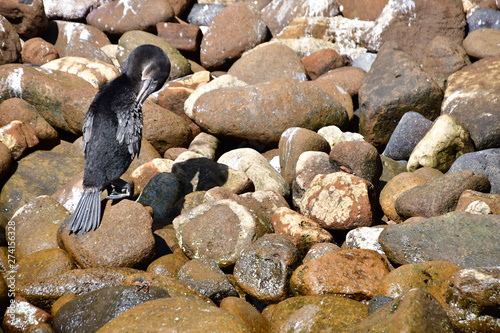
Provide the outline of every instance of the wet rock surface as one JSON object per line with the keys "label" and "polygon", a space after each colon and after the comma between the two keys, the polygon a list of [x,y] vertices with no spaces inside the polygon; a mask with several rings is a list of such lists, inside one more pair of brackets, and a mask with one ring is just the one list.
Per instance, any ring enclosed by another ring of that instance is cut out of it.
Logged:
{"label": "wet rock surface", "polygon": [[[500,255],[499,90],[499,5],[493,1],[388,0],[318,1],[294,0],[136,0],[26,1],[0,0],[0,240],[0,313],[4,316],[3,329],[9,332],[125,332],[165,331],[224,332],[499,332],[498,295]],[[168,83],[144,102],[141,151],[122,178],[133,185],[133,196],[119,201],[104,200],[101,227],[84,235],[67,233],[69,218],[81,194],[84,162],[82,123],[96,92],[119,75],[131,50],[144,43],[162,47],[172,64]]]}

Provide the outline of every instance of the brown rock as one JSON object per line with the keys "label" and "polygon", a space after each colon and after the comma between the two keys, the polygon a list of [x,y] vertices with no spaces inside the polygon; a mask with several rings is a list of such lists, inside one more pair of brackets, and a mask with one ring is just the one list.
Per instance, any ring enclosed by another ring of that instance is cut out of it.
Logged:
{"label": "brown rock", "polygon": [[222,300],[220,304],[220,308],[225,310],[231,313],[241,319],[250,330],[251,332],[256,333],[265,333],[269,332],[269,324],[267,321],[258,310],[243,299],[236,297],[227,297]]}
{"label": "brown rock", "polygon": [[375,251],[362,249],[355,249],[353,250],[343,250],[325,255],[317,259],[300,266],[294,271],[290,283],[292,291],[297,295],[308,295],[337,294],[361,301],[371,299],[376,293],[379,285],[381,281],[389,272],[387,261],[382,255]]}
{"label": "brown rock", "polygon": [[20,284],[28,285],[34,281],[43,281],[44,279],[76,268],[74,263],[66,252],[59,248],[50,248],[38,251],[27,256],[17,262],[18,266],[16,274],[16,282]]}
{"label": "brown rock", "polygon": [[141,30],[148,31],[153,30],[158,22],[172,20],[175,14],[173,8],[168,0],[156,0],[145,2],[133,0],[126,3],[120,2],[110,2],[105,4],[90,12],[86,17],[87,23],[95,27],[104,32],[112,34],[120,35],[128,31],[135,30]]}
{"label": "brown rock", "polygon": [[112,64],[111,60],[101,48],[102,47],[111,44],[106,34],[97,28],[87,24],[65,21],[55,20],[50,22],[49,27],[45,34],[40,37],[54,45],[58,52],[60,57],[72,56],[81,57],[103,61],[107,63]]}
{"label": "brown rock", "polygon": [[11,152],[5,144],[1,143],[0,144],[0,181],[2,181],[3,182],[5,178],[9,175],[13,162],[12,154]]}
{"label": "brown rock", "polygon": [[359,302],[344,297],[329,295],[319,295],[317,296],[298,296],[289,298],[275,305],[268,306],[264,309],[263,314],[269,321],[271,328],[270,332],[275,332],[279,333],[292,332],[299,330],[306,332],[351,332],[355,325],[367,317],[368,313],[367,306]]}
{"label": "brown rock", "polygon": [[158,36],[164,39],[173,47],[174,47],[187,57],[191,59],[197,59],[199,54],[202,37],[202,33],[200,29],[197,25],[189,24],[183,24],[171,22],[159,22],[156,26]]}
{"label": "brown rock", "polygon": [[[362,39],[370,50],[378,50],[383,43],[395,42],[399,44],[405,52],[421,63],[426,47],[435,37],[439,35],[447,37],[451,40],[460,45],[464,37],[465,19],[462,1],[456,0],[443,2],[439,0],[416,0],[410,3],[394,1],[389,1],[385,8],[385,15],[380,15],[375,22],[375,26],[365,31]],[[430,11],[434,15],[427,15]],[[412,35],[412,39],[407,37]]]}
{"label": "brown rock", "polygon": [[366,73],[363,69],[357,67],[345,66],[347,67],[342,67],[331,70],[317,78],[315,82],[320,82],[325,81],[331,84],[331,85],[338,86],[348,93],[352,97],[357,97],[359,90],[365,79]]}
{"label": "brown rock", "polygon": [[409,291],[414,288],[419,288],[424,291],[430,293],[444,308],[446,305],[446,291],[448,287],[450,277],[460,270],[460,267],[452,263],[444,261],[428,261],[420,263],[403,265],[397,268],[384,277],[380,283],[378,290],[378,294],[394,298],[399,298]]}
{"label": "brown rock", "polygon": [[443,93],[437,84],[432,79],[430,75],[423,71],[415,61],[394,43],[386,43],[381,48],[376,59],[367,75],[359,93],[360,117],[359,130],[367,142],[371,143],[376,147],[387,143],[398,122],[405,113],[409,111],[417,112],[431,120],[438,116],[440,111]]}
{"label": "brown rock", "polygon": [[41,142],[40,144],[45,148],[50,147],[56,144],[58,140],[58,132],[51,126],[47,122],[37,111],[37,108],[24,100],[19,98],[10,98],[0,104],[0,126],[4,126],[15,120],[21,121],[31,126],[35,132],[37,137]]}
{"label": "brown rock", "polygon": [[432,295],[418,288],[414,288],[405,293],[404,295],[381,308],[356,326],[354,327],[353,331],[358,332],[423,332],[450,333],[455,332],[445,312]]}
{"label": "brown rock", "polygon": [[500,194],[483,193],[471,190],[465,190],[460,196],[458,200],[457,205],[455,211],[465,211],[470,204],[475,201],[480,201],[484,202],[488,205],[491,210],[492,214],[500,215]]}
{"label": "brown rock", "polygon": [[4,84],[0,85],[0,101],[10,98],[16,97],[24,99],[27,102],[36,106],[38,112],[50,125],[56,129],[60,129],[73,134],[81,134],[83,122],[85,114],[97,91],[91,84],[80,78],[74,75],[57,71],[51,71],[24,65],[14,64],[0,66],[0,82],[7,82]]}
{"label": "brown rock", "polygon": [[31,64],[42,65],[60,57],[55,46],[39,37],[35,37],[28,40],[23,44],[22,51],[22,62],[26,64]]}
{"label": "brown rock", "polygon": [[426,181],[426,179],[416,173],[404,172],[397,175],[390,180],[384,187],[380,193],[380,199],[379,199],[381,207],[385,215],[392,221],[399,223],[405,220],[400,216],[398,214],[395,206],[397,198],[402,194],[408,190],[416,186],[424,184]]}
{"label": "brown rock", "polygon": [[500,139],[500,127],[496,125],[500,122],[500,112],[498,112],[500,100],[493,99],[488,101],[484,99],[484,95],[496,94],[500,86],[495,78],[499,72],[500,68],[500,57],[492,57],[480,60],[454,73],[448,79],[448,84],[446,89],[442,107],[442,114],[451,114],[462,122],[467,128],[474,143],[477,150],[481,150],[499,147]]}
{"label": "brown rock", "polygon": [[476,29],[468,34],[464,40],[463,45],[468,55],[478,59],[500,56],[500,33],[498,30],[489,28],[483,28],[481,29]]}
{"label": "brown rock", "polygon": [[301,254],[305,254],[314,244],[333,241],[332,235],[324,229],[320,227],[318,223],[286,207],[281,207],[276,210],[273,215],[272,223],[275,233],[281,235],[288,237],[297,248]]}
{"label": "brown rock", "polygon": [[162,159],[156,158],[140,166],[133,171],[130,176],[133,181],[134,185],[134,193],[140,193],[144,188],[149,181],[156,175],[163,172],[171,172],[174,161],[167,159]]}
{"label": "brown rock", "polygon": [[11,22],[18,34],[24,35],[27,37],[31,37],[38,35],[46,30],[48,24],[48,20],[45,14],[43,0],[35,0],[27,2],[12,0],[4,0],[0,9],[0,16],[4,17]]}
{"label": "brown rock", "polygon": [[490,184],[488,178],[481,174],[468,170],[458,172],[449,174],[429,181],[422,185],[414,187],[403,193],[396,199],[395,206],[397,214],[405,218],[416,216],[430,217],[441,215],[454,210],[461,194],[466,190],[472,190],[488,192],[490,188]]}
{"label": "brown rock", "polygon": [[246,51],[265,41],[267,34],[266,25],[257,9],[245,3],[237,3],[226,7],[218,14],[210,24],[207,31],[204,35],[201,44],[200,57],[201,65],[209,70],[217,70],[226,69]]}
{"label": "brown rock", "polygon": [[330,152],[330,159],[342,169],[342,168],[346,169],[353,174],[370,182],[376,187],[379,179],[382,173],[382,164],[381,159],[376,148],[364,141],[344,141],[335,145]]}
{"label": "brown rock", "polygon": [[234,268],[234,276],[239,286],[247,293],[262,302],[274,302],[283,300],[288,296],[289,290],[289,278],[293,266],[297,260],[297,249],[287,237],[275,234],[266,234],[242,251],[241,256],[236,260]]}
{"label": "brown rock", "polygon": [[425,50],[424,57],[422,61],[423,69],[430,74],[443,90],[445,89],[445,83],[448,77],[455,72],[468,65],[470,65],[470,60],[464,48],[459,44],[443,36],[436,36],[429,44]]}
{"label": "brown rock", "polygon": [[229,68],[228,74],[232,75],[248,84],[256,84],[279,79],[294,79],[300,81],[307,81],[306,70],[298,54],[290,48],[280,43],[264,43],[254,48],[246,53]]}
{"label": "brown rock", "polygon": [[184,254],[180,253],[171,253],[173,254],[168,254],[161,257],[151,262],[147,268],[147,272],[167,276],[172,278],[176,278],[177,274],[180,269],[185,263],[189,261],[189,260]]}
{"label": "brown rock", "polygon": [[[151,228],[152,220],[149,210],[138,203],[128,200],[124,200],[113,206],[110,202],[106,205],[100,227],[94,231],[83,235],[75,234],[69,234],[68,230],[70,219],[66,219],[59,229],[58,236],[61,243],[74,260],[83,268],[111,266],[124,267],[135,267],[148,264],[154,254],[155,242]],[[125,238],[129,241],[124,242]]]}
{"label": "brown rock", "polygon": [[20,58],[21,52],[21,46],[20,42],[19,37],[14,28],[9,22],[6,18],[0,15],[0,38],[3,42],[2,48],[0,51],[0,65],[16,62]]}
{"label": "brown rock", "polygon": [[156,332],[161,330],[191,332],[197,331],[212,332],[224,331],[228,332],[250,332],[249,330],[241,320],[225,310],[219,308],[196,299],[189,299],[182,297],[173,297],[157,299],[143,303],[123,313],[99,329],[103,333],[115,332],[117,330],[124,330],[131,333],[149,331]]}
{"label": "brown rock", "polygon": [[30,125],[20,121],[14,120],[9,124],[0,128],[0,141],[8,147],[12,154],[12,157],[16,160],[20,159],[23,154],[29,149],[34,147],[38,145],[39,141],[34,130]]}
{"label": "brown rock", "polygon": [[364,21],[375,21],[389,1],[387,0],[378,0],[374,1],[370,0],[337,0],[342,7],[342,14],[345,18],[354,19],[358,19]]}
{"label": "brown rock", "polygon": [[292,127],[282,133],[281,137],[278,144],[279,154],[280,160],[281,174],[286,181],[291,185],[295,177],[296,165],[300,155],[306,151],[319,151],[328,153],[330,150],[330,145],[324,138],[315,132],[304,128]]}
{"label": "brown rock", "polygon": [[170,3],[174,11],[176,17],[182,17],[185,11],[189,9],[192,4],[193,4],[194,0],[169,0]]}
{"label": "brown rock", "polygon": [[48,310],[61,296],[69,294],[84,294],[104,287],[121,285],[125,278],[140,271],[131,268],[121,267],[99,267],[101,268],[79,269],[74,269],[46,278],[42,281],[33,281],[26,285],[18,285],[16,289],[17,293],[32,304]]}
{"label": "brown rock", "polygon": [[[230,137],[266,145],[275,145],[279,140],[283,132],[290,127],[300,127],[315,130],[327,125],[332,125],[342,126],[347,120],[347,114],[343,106],[324,91],[314,86],[308,82],[298,83],[294,80],[277,80],[245,87],[238,87],[222,88],[205,93],[198,98],[195,103],[192,117],[205,131],[214,135]],[[244,128],[240,124],[245,124]]]}
{"label": "brown rock", "polygon": [[336,100],[342,104],[346,111],[349,120],[353,119],[354,113],[354,109],[353,100],[351,96],[339,86],[333,85],[326,80],[315,80],[310,82],[315,86],[323,90]]}
{"label": "brown rock", "polygon": [[310,187],[305,193],[301,201],[300,210],[302,214],[316,221],[324,228],[330,230],[334,229],[347,230],[365,226],[370,226],[373,221],[373,213],[372,209],[373,195],[373,186],[367,181],[353,175],[342,172],[336,172],[326,175],[319,175],[315,177]]}
{"label": "brown rock", "polygon": [[15,225],[16,258],[18,261],[38,251],[46,249],[59,248],[57,241],[57,230],[64,219],[70,215],[65,208],[50,197],[46,196],[41,196],[31,201],[19,209],[9,222],[8,226]]}
{"label": "brown rock", "polygon": [[335,50],[331,49],[323,49],[301,59],[303,63],[308,75],[313,81],[323,74],[331,70],[338,68],[343,67],[345,63],[345,61]]}

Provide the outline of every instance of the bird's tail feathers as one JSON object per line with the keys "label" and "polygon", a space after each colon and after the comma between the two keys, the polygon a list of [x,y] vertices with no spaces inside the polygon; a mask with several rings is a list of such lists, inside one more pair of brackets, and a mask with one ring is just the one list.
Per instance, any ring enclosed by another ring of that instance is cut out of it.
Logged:
{"label": "bird's tail feathers", "polygon": [[71,220],[69,231],[75,233],[81,230],[81,234],[87,233],[88,231],[97,229],[100,224],[101,216],[101,190],[98,188],[86,188],[82,194]]}

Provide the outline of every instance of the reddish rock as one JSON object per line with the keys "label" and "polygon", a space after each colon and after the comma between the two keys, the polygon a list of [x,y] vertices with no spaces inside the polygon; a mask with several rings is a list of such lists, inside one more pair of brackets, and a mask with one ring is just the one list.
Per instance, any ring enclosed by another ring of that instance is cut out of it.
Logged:
{"label": "reddish rock", "polygon": [[500,32],[496,29],[486,28],[481,29],[476,29],[467,35],[463,42],[463,46],[468,54],[472,57],[479,59],[490,57],[495,57],[500,55]]}
{"label": "reddish rock", "polygon": [[387,0],[375,0],[377,1],[369,0],[337,0],[341,6],[342,14],[345,18],[352,19],[358,19],[364,21],[375,21],[389,1]]}
{"label": "reddish rock", "polygon": [[35,132],[30,125],[20,121],[14,120],[9,124],[0,128],[0,141],[4,144],[11,150],[12,156],[15,160],[20,159],[24,152],[31,148],[35,147],[39,142]]}
{"label": "reddish rock", "polygon": [[189,260],[184,254],[180,253],[171,253],[173,254],[168,254],[161,257],[153,261],[147,268],[147,272],[167,276],[172,278],[176,278],[178,273],[180,269],[185,263],[189,261]]}
{"label": "reddish rock", "polygon": [[491,210],[492,214],[500,215],[500,194],[484,193],[471,190],[466,190],[461,194],[457,203],[456,211],[465,211],[472,202],[479,201],[485,202]]}
{"label": "reddish rock", "polygon": [[31,325],[35,325],[43,323],[48,323],[51,319],[51,315],[43,310],[31,304],[21,297],[17,296],[16,297],[8,308],[4,316],[2,327],[10,332],[27,332],[27,331]]}
{"label": "reddish rock", "polygon": [[253,306],[242,298],[234,297],[227,297],[222,300],[220,304],[220,308],[226,310],[241,319],[250,330],[254,333],[265,333],[269,332],[269,324],[259,311]]}
{"label": "reddish rock", "polygon": [[9,21],[0,15],[0,38],[2,41],[2,47],[0,51],[0,65],[17,62],[21,55],[21,45],[19,37],[14,28],[9,22]]}
{"label": "reddish rock", "polygon": [[297,295],[311,295],[334,294],[345,296],[357,300],[368,300],[377,294],[377,290],[382,279],[388,274],[390,270],[387,263],[387,259],[376,251],[361,249],[355,249],[353,250],[343,250],[325,255],[317,259],[300,266],[294,271],[290,283],[292,291]]}
{"label": "reddish rock", "polygon": [[38,37],[29,39],[25,42],[22,48],[22,59],[23,63],[31,64],[42,65],[58,58],[59,58],[58,52],[54,45]]}
{"label": "reddish rock", "polygon": [[326,175],[319,175],[315,177],[309,188],[305,193],[301,201],[300,208],[301,213],[307,217],[311,218],[317,222],[324,228],[330,230],[334,229],[348,230],[360,227],[372,225],[373,219],[372,203],[373,201],[373,186],[367,181],[353,175],[342,172],[337,172]]}
{"label": "reddish rock", "polygon": [[193,0],[169,0],[170,3],[174,11],[176,17],[182,17],[186,10],[188,10],[195,1]]}
{"label": "reddish rock", "polygon": [[144,2],[139,0],[132,0],[125,2],[110,2],[101,6],[89,13],[86,18],[88,24],[93,26],[104,32],[112,34],[120,35],[128,31],[135,30],[141,30],[148,31],[153,30],[158,22],[172,20],[175,14],[173,8],[168,0],[156,0]]}
{"label": "reddish rock", "polygon": [[198,26],[191,24],[183,24],[171,22],[159,22],[156,26],[158,36],[166,40],[170,45],[178,50],[187,57],[193,59],[197,59],[199,55],[200,44],[202,39],[202,34],[200,29]]}
{"label": "reddish rock", "polygon": [[201,44],[200,59],[201,65],[210,70],[217,70],[226,69],[246,51],[265,41],[267,37],[267,31],[265,22],[261,18],[260,12],[253,7],[245,3],[237,3],[224,8],[214,19],[210,24],[207,31],[204,35]]}
{"label": "reddish rock", "polygon": [[358,67],[345,66],[331,70],[317,78],[315,82],[320,82],[324,81],[334,86],[338,86],[348,93],[352,97],[357,97],[359,90],[365,79],[366,73],[364,70]]}
{"label": "reddish rock", "polygon": [[0,181],[4,181],[5,178],[9,175],[13,162],[12,154],[6,145],[2,143],[0,143]]}
{"label": "reddish rock", "polygon": [[45,14],[43,0],[22,1],[12,0],[3,0],[0,9],[0,16],[4,17],[12,23],[17,33],[30,37],[41,34],[47,29],[48,20]]}
{"label": "reddish rock", "polygon": [[345,66],[345,61],[343,57],[338,54],[335,50],[331,49],[323,49],[301,59],[306,69],[308,75],[313,81],[323,74],[331,70]]}
{"label": "reddish rock", "polygon": [[337,164],[339,168],[346,169],[351,173],[372,183],[376,188],[382,172],[382,164],[381,159],[376,148],[370,144],[364,141],[344,141],[335,145],[330,152],[330,158],[333,164]]}

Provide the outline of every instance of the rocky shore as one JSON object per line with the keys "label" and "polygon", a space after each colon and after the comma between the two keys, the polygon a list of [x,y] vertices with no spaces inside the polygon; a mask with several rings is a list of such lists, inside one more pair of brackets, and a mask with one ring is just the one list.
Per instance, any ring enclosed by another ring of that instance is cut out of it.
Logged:
{"label": "rocky shore", "polygon": [[[478,332],[500,332],[500,64],[500,3],[490,0],[127,0],[29,1],[3,0],[0,6],[0,304],[4,332]],[[162,47],[172,64],[169,82],[143,104],[144,125],[141,151],[122,178],[133,184],[134,196],[120,201],[105,200],[101,227],[84,235],[68,233],[69,219],[82,192],[83,158],[81,133],[84,116],[97,91],[120,74],[120,68],[130,52],[141,43]]]}

